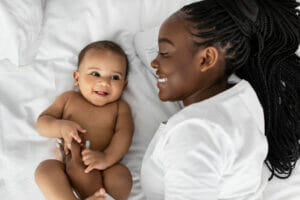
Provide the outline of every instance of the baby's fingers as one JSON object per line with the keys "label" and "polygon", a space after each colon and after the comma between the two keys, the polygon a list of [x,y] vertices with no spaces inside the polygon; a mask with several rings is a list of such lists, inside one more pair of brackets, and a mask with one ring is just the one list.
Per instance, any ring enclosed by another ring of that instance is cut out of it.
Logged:
{"label": "baby's fingers", "polygon": [[83,172],[88,173],[94,169],[94,165],[96,164],[92,163],[89,165],[88,166],[85,170],[85,171]]}
{"label": "baby's fingers", "polygon": [[82,128],[79,124],[76,124],[76,129],[81,132],[84,133],[86,133],[86,129]]}
{"label": "baby's fingers", "polygon": [[66,155],[69,153],[69,149],[68,146],[70,145],[66,144],[68,145],[64,145],[64,151]]}
{"label": "baby's fingers", "polygon": [[94,163],[94,160],[92,156],[90,155],[84,155],[86,156],[82,156],[82,160],[85,165],[88,165],[92,163],[93,161]]}
{"label": "baby's fingers", "polygon": [[92,153],[92,150],[88,149],[84,149],[81,153],[83,157],[84,156],[88,155]]}
{"label": "baby's fingers", "polygon": [[78,142],[79,143],[81,143],[81,137],[80,139],[79,135],[77,131],[72,131],[71,134],[72,138]]}

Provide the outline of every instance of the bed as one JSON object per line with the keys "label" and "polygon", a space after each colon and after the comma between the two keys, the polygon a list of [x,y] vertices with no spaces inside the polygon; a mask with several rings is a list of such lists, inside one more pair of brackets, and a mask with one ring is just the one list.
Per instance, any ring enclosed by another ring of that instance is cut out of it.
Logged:
{"label": "bed", "polygon": [[[139,183],[139,175],[142,158],[147,146],[160,123],[183,107],[180,102],[162,102],[157,98],[156,76],[149,64],[157,52],[156,39],[160,25],[167,16],[184,5],[194,1],[192,0],[85,0],[0,0],[0,42],[1,46],[0,53],[0,197],[5,200],[20,199],[30,199],[35,200],[44,199],[34,181],[34,171],[37,165],[43,160],[55,157],[55,139],[51,139],[40,136],[35,127],[36,118],[62,92],[73,89],[72,71],[76,69],[77,55],[81,48],[92,41],[101,40],[112,40],[120,44],[128,55],[130,66],[128,79],[129,83],[123,97],[130,104],[135,124],[135,130],[132,144],[127,154],[121,162],[128,166],[132,174],[134,183],[130,198],[134,200],[141,200],[145,199]],[[269,182],[264,194],[264,200],[300,200],[300,166],[298,165],[290,178],[286,180],[273,179]]]}

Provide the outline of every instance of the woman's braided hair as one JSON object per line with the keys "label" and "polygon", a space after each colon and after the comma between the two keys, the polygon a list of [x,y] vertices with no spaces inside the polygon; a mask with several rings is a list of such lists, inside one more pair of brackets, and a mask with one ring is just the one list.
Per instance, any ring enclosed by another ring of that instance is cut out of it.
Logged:
{"label": "woman's braided hair", "polygon": [[[195,47],[212,46],[217,44],[227,49],[226,58],[226,77],[235,72],[241,78],[247,80],[255,90],[263,107],[265,120],[265,134],[268,140],[269,146],[269,151],[265,162],[272,174],[270,179],[274,176],[281,178],[288,178],[291,174],[300,155],[300,100],[300,59],[296,54],[300,40],[300,20],[299,11],[295,8],[300,5],[294,0],[259,0],[255,1],[258,8],[259,8],[257,16],[254,22],[249,19],[240,11],[238,7],[232,7],[230,13],[220,4],[218,0],[204,0],[183,7],[180,12],[184,13],[184,17],[194,25],[191,34],[206,40],[200,43],[194,40]],[[240,23],[235,22],[239,20]]]}

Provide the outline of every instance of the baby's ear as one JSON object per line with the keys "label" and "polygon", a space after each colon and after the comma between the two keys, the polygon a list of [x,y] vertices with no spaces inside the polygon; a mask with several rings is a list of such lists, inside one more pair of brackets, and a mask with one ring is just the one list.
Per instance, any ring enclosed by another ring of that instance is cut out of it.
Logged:
{"label": "baby's ear", "polygon": [[128,80],[125,80],[124,83],[123,90],[127,87],[128,83]]}
{"label": "baby's ear", "polygon": [[79,77],[79,71],[77,70],[76,69],[73,73],[74,85],[77,86],[79,85],[78,81]]}
{"label": "baby's ear", "polygon": [[201,72],[204,72],[210,69],[216,65],[219,55],[218,49],[216,47],[210,46],[209,46],[198,52],[199,60],[199,65]]}

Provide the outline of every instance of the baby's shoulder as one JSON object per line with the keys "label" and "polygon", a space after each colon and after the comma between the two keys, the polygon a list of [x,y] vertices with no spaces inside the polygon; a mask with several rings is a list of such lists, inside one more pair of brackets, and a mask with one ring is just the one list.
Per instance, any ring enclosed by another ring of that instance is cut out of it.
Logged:
{"label": "baby's shoulder", "polygon": [[130,112],[130,107],[128,103],[123,99],[119,99],[117,102],[119,110],[119,114],[121,112]]}
{"label": "baby's shoulder", "polygon": [[[68,91],[64,92],[57,97],[56,102],[60,102],[66,105],[67,104],[71,101],[69,101],[71,98],[72,100],[79,98],[81,98],[81,96],[78,92],[72,91]],[[73,102],[75,101],[72,101],[72,103]]]}
{"label": "baby's shoulder", "polygon": [[60,96],[71,97],[72,97],[75,96],[73,97],[80,96],[79,92],[78,92],[71,90],[70,91],[66,91],[61,94]]}
{"label": "baby's shoulder", "polygon": [[79,92],[74,91],[70,90],[72,91],[67,91],[62,93],[59,97],[60,98],[66,99],[67,100],[71,98],[82,98]]}

